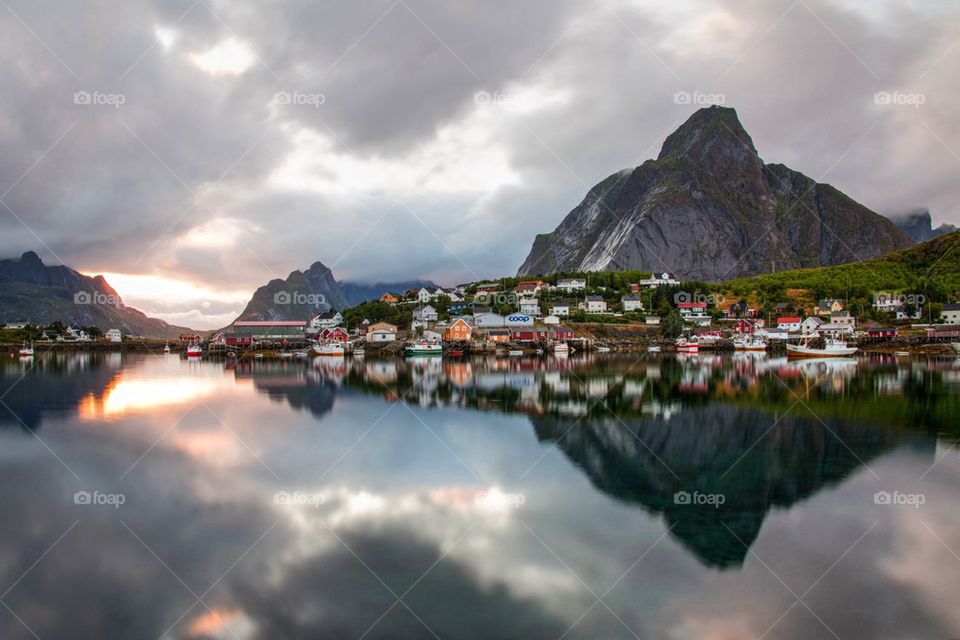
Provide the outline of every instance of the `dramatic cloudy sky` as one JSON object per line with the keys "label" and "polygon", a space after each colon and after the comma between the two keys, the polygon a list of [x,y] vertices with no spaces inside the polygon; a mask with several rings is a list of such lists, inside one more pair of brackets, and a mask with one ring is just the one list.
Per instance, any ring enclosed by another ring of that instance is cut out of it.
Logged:
{"label": "dramatic cloudy sky", "polygon": [[[105,273],[130,303],[176,323],[214,327],[232,319],[255,286],[321,259],[341,279],[372,281],[424,276],[445,284],[516,271],[537,232],[551,231],[592,185],[607,175],[656,155],[665,136],[705,100],[735,106],[765,160],[778,161],[836,186],[879,212],[895,212],[926,205],[937,222],[960,223],[960,121],[956,80],[960,57],[960,6],[940,0],[548,0],[455,2],[414,0],[127,0],[120,2],[1,0],[0,10],[0,255],[13,256],[33,248],[49,263],[63,262],[88,273]],[[893,104],[878,104],[875,93],[887,91]],[[689,105],[675,99],[678,91],[692,95]]]}

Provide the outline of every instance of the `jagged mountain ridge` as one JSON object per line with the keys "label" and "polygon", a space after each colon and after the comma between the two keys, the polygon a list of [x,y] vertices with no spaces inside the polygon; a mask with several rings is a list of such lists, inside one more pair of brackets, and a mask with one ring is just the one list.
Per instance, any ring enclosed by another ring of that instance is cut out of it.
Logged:
{"label": "jagged mountain ridge", "polygon": [[901,214],[890,215],[889,218],[915,242],[920,243],[940,237],[958,230],[956,226],[944,223],[933,229],[932,218],[928,208],[920,208]]}
{"label": "jagged mountain ridge", "polygon": [[715,281],[791,268],[833,265],[865,259],[910,246],[912,240],[888,219],[864,207],[830,185],[822,184],[781,164],[764,164],[733,108],[713,107],[698,110],[676,131],[667,138],[657,159],[617,172],[593,187],[552,233],[538,235],[517,275],[633,269],[672,272],[684,279]]}
{"label": "jagged mountain ridge", "polygon": [[318,260],[305,271],[294,270],[286,279],[275,279],[258,288],[237,320],[305,320],[318,313],[332,309],[343,310],[368,300],[375,299],[387,292],[401,292],[407,289],[425,287],[437,287],[432,281],[414,280],[405,282],[368,284],[347,282],[339,283],[329,268]]}
{"label": "jagged mountain ridge", "polygon": [[148,317],[140,311],[125,305],[120,296],[101,275],[86,276],[64,265],[47,266],[35,252],[27,251],[18,259],[0,259],[0,307],[3,311],[5,322],[23,321],[35,324],[47,324],[59,320],[71,325],[96,326],[105,331],[114,328],[120,329],[124,334],[158,338],[170,338],[190,329],[169,324],[162,320]]}

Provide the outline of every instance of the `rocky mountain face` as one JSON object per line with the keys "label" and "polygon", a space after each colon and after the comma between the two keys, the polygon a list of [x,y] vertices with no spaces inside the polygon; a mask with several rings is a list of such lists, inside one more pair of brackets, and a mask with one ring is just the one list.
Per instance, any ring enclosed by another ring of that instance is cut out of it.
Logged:
{"label": "rocky mountain face", "polygon": [[17,260],[8,259],[0,260],[0,308],[4,322],[30,322],[34,324],[46,324],[59,320],[71,325],[84,326],[96,326],[105,331],[114,328],[120,329],[124,334],[160,338],[174,337],[187,329],[152,318],[124,304],[120,296],[102,276],[86,276],[66,266],[46,266],[35,252],[28,251]]}
{"label": "rocky mountain face", "polygon": [[539,235],[517,275],[531,275],[565,271],[592,271],[634,269],[674,272],[679,278],[712,281],[794,268],[832,265],[865,259],[912,245],[910,238],[886,218],[864,207],[828,184],[822,184],[783,165],[763,163],[734,109],[715,106],[698,110],[666,140],[657,159],[612,175],[593,187],[552,233]]}
{"label": "rocky mountain face", "polygon": [[934,230],[929,209],[921,208],[906,213],[889,216],[892,221],[916,243],[925,242],[958,230],[957,226],[946,224],[942,224]]}
{"label": "rocky mountain face", "polygon": [[428,286],[437,287],[432,282],[417,280],[406,282],[366,284],[362,283],[338,282],[328,267],[318,261],[305,271],[293,271],[284,279],[275,279],[257,289],[237,320],[305,320],[318,313],[333,309],[342,310],[369,300],[376,299],[386,292],[401,292],[407,289]]}

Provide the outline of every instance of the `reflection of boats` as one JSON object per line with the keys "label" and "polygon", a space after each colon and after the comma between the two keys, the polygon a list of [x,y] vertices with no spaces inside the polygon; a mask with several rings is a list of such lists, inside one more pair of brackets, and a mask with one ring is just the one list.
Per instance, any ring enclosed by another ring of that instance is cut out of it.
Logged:
{"label": "reflection of boats", "polygon": [[362,347],[358,348],[354,348],[352,351],[352,355],[355,357],[364,357],[365,353],[364,349]]}
{"label": "reflection of boats", "polygon": [[740,351],[766,351],[767,347],[767,343],[762,338],[754,336],[742,336],[734,339],[734,349]]}
{"label": "reflection of boats", "polygon": [[895,351],[893,355],[901,357],[906,357],[911,355],[909,351]]}
{"label": "reflection of boats", "polygon": [[438,343],[426,341],[421,341],[413,343],[407,344],[406,349],[406,353],[408,356],[413,355],[442,355],[442,345]]}
{"label": "reflection of boats", "polygon": [[699,344],[698,342],[681,337],[675,341],[677,353],[699,353]]}
{"label": "reflection of boats", "polygon": [[523,355],[523,351],[521,350],[510,350],[508,353],[509,356],[514,357],[518,357]]}
{"label": "reflection of boats", "polygon": [[186,352],[187,357],[202,357],[202,349],[200,345],[195,343],[188,345]]}
{"label": "reflection of boats", "polygon": [[658,345],[652,345],[648,346],[647,351],[651,353],[660,353],[662,348]]}
{"label": "reflection of boats", "polygon": [[342,342],[333,342],[327,343],[317,344],[313,346],[313,352],[320,356],[344,356],[345,352]]}
{"label": "reflection of boats", "polygon": [[599,353],[603,353],[610,352],[610,348],[605,346],[600,346],[595,349]]}
{"label": "reflection of boats", "polygon": [[799,344],[786,344],[788,357],[824,358],[825,357],[843,357],[852,355],[857,352],[857,347],[849,347],[845,341],[827,338],[823,348],[814,348],[809,346],[809,338]]}
{"label": "reflection of boats", "polygon": [[30,357],[34,355],[34,349],[32,344],[28,346],[25,342],[19,349],[19,357]]}
{"label": "reflection of boats", "polygon": [[296,351],[292,354],[297,358],[307,358],[309,354],[307,353],[309,352],[301,350],[300,351]]}
{"label": "reflection of boats", "polygon": [[563,342],[557,344],[553,347],[554,353],[563,353],[567,354],[570,352],[570,348],[568,344]]}

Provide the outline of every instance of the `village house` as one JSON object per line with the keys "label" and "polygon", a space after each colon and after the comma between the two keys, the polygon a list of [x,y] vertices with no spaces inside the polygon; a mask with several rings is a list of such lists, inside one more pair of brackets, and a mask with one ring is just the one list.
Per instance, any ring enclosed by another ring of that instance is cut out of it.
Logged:
{"label": "village house", "polygon": [[640,292],[641,288],[639,284],[637,283],[631,283],[630,285],[629,283],[629,288],[630,292],[635,294]]}
{"label": "village house", "polygon": [[420,303],[424,303],[432,301],[435,297],[434,294],[425,288],[420,288],[416,293],[416,298]]}
{"label": "village house", "polygon": [[357,335],[360,337],[365,337],[369,328],[370,324],[370,320],[365,318],[360,324],[357,328]]}
{"label": "village house", "polygon": [[640,287],[653,289],[662,286],[675,286],[680,284],[673,274],[666,272],[658,274],[652,274],[651,278],[639,280]]}
{"label": "village house", "polygon": [[397,295],[387,292],[382,295],[379,299],[382,303],[383,302],[394,305],[398,303],[400,299]]}
{"label": "village house", "polygon": [[568,327],[562,326],[557,326],[552,328],[551,327],[549,334],[551,339],[559,341],[564,341],[573,339],[575,336],[574,331]]}
{"label": "village house", "polygon": [[513,330],[511,333],[511,340],[515,342],[534,342],[547,340],[550,332],[545,328],[528,328],[524,329]]}
{"label": "village house", "polygon": [[432,305],[427,305],[413,310],[413,319],[421,323],[425,323],[436,322],[438,318],[438,312]]}
{"label": "village house", "polygon": [[948,303],[943,305],[940,317],[941,321],[947,324],[960,324],[960,304],[952,303]]}
{"label": "village house", "polygon": [[835,311],[830,313],[830,324],[841,325],[848,326],[851,334],[856,327],[856,318],[848,311]]}
{"label": "village house", "polygon": [[870,338],[883,339],[895,339],[899,334],[899,329],[896,327],[870,327],[867,332]]}
{"label": "village house", "polygon": [[347,342],[350,338],[349,334],[343,327],[335,327],[333,328],[323,328],[316,336],[317,340],[333,342]]}
{"label": "village house", "polygon": [[555,315],[549,315],[542,318],[542,323],[546,325],[556,325],[560,324],[560,317]]}
{"label": "village house", "polygon": [[601,296],[586,296],[584,301],[585,303],[585,309],[588,314],[593,314],[606,313],[607,307],[606,301]]}
{"label": "village house", "polygon": [[475,286],[475,292],[478,294],[486,294],[493,293],[497,292],[501,290],[501,285],[498,283],[481,283]]}
{"label": "village house", "polygon": [[554,288],[557,289],[569,292],[585,289],[587,285],[587,282],[585,278],[570,278],[568,279],[559,279]]}
{"label": "village house", "polygon": [[306,330],[307,334],[315,334],[326,328],[331,328],[339,326],[343,321],[343,317],[341,313],[337,311],[332,310],[324,313],[317,314],[311,317],[307,325]]}
{"label": "village house", "polygon": [[645,320],[645,324],[653,326],[654,325],[659,325],[662,319],[658,316],[650,316],[646,316]]}
{"label": "village house", "polygon": [[370,325],[365,338],[367,342],[388,342],[397,340],[397,326],[386,322],[380,322]]}
{"label": "village house", "polygon": [[736,321],[733,326],[733,332],[737,334],[747,335],[755,332],[763,328],[763,323],[752,319],[741,318]]}
{"label": "village house", "polygon": [[456,318],[445,331],[443,335],[443,340],[450,342],[463,342],[470,341],[472,334],[472,328],[463,318]]}
{"label": "village house", "polygon": [[541,280],[530,280],[526,281],[519,281],[512,291],[518,294],[530,294],[536,296],[541,290],[547,286],[547,283]]}
{"label": "village house", "polygon": [[478,313],[475,309],[474,318],[474,326],[479,327],[501,327],[505,326],[505,317],[502,315],[488,311],[486,312]]}
{"label": "village house", "polygon": [[843,323],[830,323],[826,323],[820,326],[818,330],[820,334],[832,337],[837,337],[852,334],[854,329],[850,325]]}
{"label": "village house", "polygon": [[420,337],[424,340],[431,342],[440,342],[443,337],[443,333],[433,330],[425,329],[420,333]]}
{"label": "village house", "polygon": [[228,347],[233,348],[249,348],[253,346],[254,342],[252,336],[246,335],[241,335],[234,332],[219,332],[211,341],[211,345]]}
{"label": "village house", "polygon": [[568,317],[570,310],[570,304],[567,302],[556,302],[550,307],[549,311],[550,315],[561,317]]}
{"label": "village house", "polygon": [[486,332],[486,339],[491,342],[498,343],[505,343],[510,341],[511,331],[507,329],[492,329]]}
{"label": "village house", "polygon": [[118,343],[122,341],[122,332],[118,329],[110,329],[105,333],[105,337],[111,342]]}
{"label": "village house", "polygon": [[809,316],[802,321],[800,330],[803,335],[809,335],[817,333],[820,327],[825,324],[822,318],[815,316]]}
{"label": "village house", "polygon": [[903,308],[903,297],[896,293],[883,291],[874,293],[872,306],[876,311],[890,313],[894,313]]}
{"label": "village house", "polygon": [[825,298],[818,301],[818,302],[814,309],[814,315],[827,316],[834,312],[842,311],[844,308],[843,302],[838,299]]}
{"label": "village house", "polygon": [[643,303],[642,296],[638,295],[627,295],[622,297],[623,312],[628,312],[643,311],[644,307]]}
{"label": "village house", "polygon": [[802,318],[798,316],[784,316],[777,319],[777,328],[781,330],[793,333],[799,332],[801,330]]}
{"label": "village house", "polygon": [[526,314],[534,316],[540,316],[541,314],[539,302],[535,297],[531,299],[521,299],[519,305],[521,314]]}
{"label": "village house", "polygon": [[[181,333],[178,339],[180,344],[192,344],[197,343],[201,341],[201,334],[194,332],[192,333]],[[72,330],[69,327],[68,332]]]}

